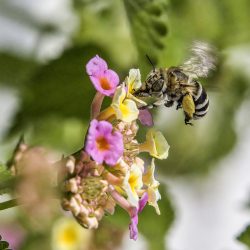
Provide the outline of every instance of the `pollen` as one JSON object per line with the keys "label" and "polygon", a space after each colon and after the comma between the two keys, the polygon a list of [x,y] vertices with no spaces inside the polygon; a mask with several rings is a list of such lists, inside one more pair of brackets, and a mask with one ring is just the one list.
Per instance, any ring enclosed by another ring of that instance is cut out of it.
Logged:
{"label": "pollen", "polygon": [[110,146],[108,142],[105,137],[101,136],[97,138],[96,141],[97,148],[101,151],[109,150]]}
{"label": "pollen", "polygon": [[100,79],[100,83],[101,87],[105,90],[109,90],[113,87],[110,85],[110,83],[106,77],[101,77]]}

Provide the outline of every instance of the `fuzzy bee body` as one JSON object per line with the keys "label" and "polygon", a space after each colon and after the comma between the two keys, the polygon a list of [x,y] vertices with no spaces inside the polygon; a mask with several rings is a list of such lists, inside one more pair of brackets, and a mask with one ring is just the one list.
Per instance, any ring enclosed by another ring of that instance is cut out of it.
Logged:
{"label": "fuzzy bee body", "polygon": [[212,51],[208,45],[203,43],[197,42],[192,46],[192,56],[180,66],[176,67],[153,69],[147,77],[141,89],[137,90],[135,93],[136,97],[150,98],[151,102],[146,107],[150,108],[162,105],[169,107],[173,106],[174,103],[177,103],[177,109],[182,108],[185,116],[185,124],[193,125],[189,121],[193,119],[196,120],[202,118],[207,114],[209,107],[209,101],[208,96],[204,88],[196,78],[207,76],[209,70],[213,69],[215,61],[211,53]]}

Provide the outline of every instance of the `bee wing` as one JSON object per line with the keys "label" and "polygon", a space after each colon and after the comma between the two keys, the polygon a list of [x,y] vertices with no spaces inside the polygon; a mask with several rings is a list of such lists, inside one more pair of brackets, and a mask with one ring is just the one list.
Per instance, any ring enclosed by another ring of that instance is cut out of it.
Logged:
{"label": "bee wing", "polygon": [[208,44],[203,42],[196,41],[195,43],[194,41],[190,50],[190,56],[180,67],[182,70],[194,78],[203,77],[207,77],[209,71],[215,69],[216,60],[215,53],[215,49]]}

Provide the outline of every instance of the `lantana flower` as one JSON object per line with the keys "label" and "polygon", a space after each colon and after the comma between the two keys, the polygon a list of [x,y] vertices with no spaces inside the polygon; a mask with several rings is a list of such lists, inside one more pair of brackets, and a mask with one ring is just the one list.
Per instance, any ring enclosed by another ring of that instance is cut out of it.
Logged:
{"label": "lantana flower", "polygon": [[92,232],[83,228],[72,218],[68,218],[64,217],[66,218],[61,218],[55,222],[52,232],[52,249],[55,250],[67,250],[84,249],[86,250],[90,244],[91,240],[91,236]]}
{"label": "lantana flower", "polygon": [[143,184],[142,179],[142,168],[138,165],[135,163],[133,164],[132,164],[124,179],[123,186],[128,198],[127,199],[132,206],[137,207],[138,207],[139,196],[138,195],[137,191],[138,191],[142,188]]}
{"label": "lantana flower", "polygon": [[104,95],[108,96],[112,96],[114,93],[118,84],[119,84],[119,77],[116,72],[108,68],[107,62],[97,55],[91,59],[90,60],[87,64],[86,66],[86,70],[96,90]]}
{"label": "lantana flower", "polygon": [[114,109],[117,119],[119,119],[125,122],[130,122],[137,119],[139,114],[139,111],[136,104],[133,100],[126,98],[126,93],[127,95],[126,89],[124,85],[118,87],[114,95],[113,100],[111,106]]}
{"label": "lantana flower", "polygon": [[[136,240],[138,236],[138,215],[147,204],[154,206],[156,213],[161,214],[157,202],[161,197],[158,189],[159,183],[154,176],[155,166],[153,161],[144,174],[144,162],[138,155],[142,152],[147,152],[152,156],[159,159],[167,159],[169,146],[161,132],[151,129],[146,133],[146,141],[140,144],[136,137],[139,129],[137,119],[148,126],[153,125],[152,116],[146,108],[148,104],[134,96],[135,92],[142,87],[140,69],[131,69],[128,76],[123,83],[119,85],[119,77],[114,71],[109,69],[106,61],[97,55],[90,60],[86,66],[87,72],[97,91],[91,105],[91,121],[83,148],[70,156],[64,157],[54,165],[48,162],[48,166],[56,166],[59,170],[57,181],[61,191],[61,205],[64,210],[69,211],[77,222],[82,226],[89,229],[96,229],[104,215],[114,213],[117,204],[127,212],[131,220],[129,227],[130,233],[130,238]],[[53,230],[53,248],[58,249],[76,249],[82,246],[80,242],[82,235],[79,229],[70,221],[59,221]],[[14,175],[20,175],[23,165],[33,166],[35,160],[41,165],[46,165],[46,159],[41,156],[27,146],[20,142],[8,164]],[[111,105],[102,111],[104,95],[113,97]],[[23,177],[25,182],[22,186],[18,184],[16,190],[30,190],[30,183]],[[31,185],[37,186],[37,178]],[[34,172],[31,168],[27,173]]]}
{"label": "lantana flower", "polygon": [[158,189],[160,183],[155,179],[154,174],[155,169],[154,158],[153,158],[147,172],[143,175],[143,183],[147,186],[148,200],[149,205],[153,206],[155,209],[157,214],[160,215],[160,214],[159,205],[158,207],[157,201],[161,199],[161,196]]}
{"label": "lantana flower", "polygon": [[121,133],[118,131],[113,131],[113,127],[112,124],[106,121],[98,121],[94,119],[91,121],[88,133],[85,147],[86,151],[98,164],[102,164],[104,162],[109,165],[115,165],[123,153],[124,148],[123,147],[123,139]]}
{"label": "lantana flower", "polygon": [[110,106],[101,112],[97,117],[98,120],[113,120],[110,118],[115,118],[124,122],[131,122],[137,119],[139,114],[139,111],[137,107],[136,102],[132,100],[127,98],[127,92],[125,87],[124,84],[117,88],[112,101],[111,106]]}
{"label": "lantana flower", "polygon": [[169,147],[170,147],[162,133],[153,129],[149,129],[146,135],[146,141],[143,143],[139,145],[139,148],[140,152],[147,152],[152,156],[159,159],[166,159],[168,156]]}

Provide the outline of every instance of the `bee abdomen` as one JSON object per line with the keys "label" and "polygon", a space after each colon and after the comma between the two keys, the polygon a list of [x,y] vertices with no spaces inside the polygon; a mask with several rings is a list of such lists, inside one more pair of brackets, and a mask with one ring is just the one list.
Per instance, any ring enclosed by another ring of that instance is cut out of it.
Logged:
{"label": "bee abdomen", "polygon": [[206,92],[203,87],[200,96],[194,101],[195,105],[195,113],[193,115],[193,119],[199,119],[207,114],[209,107],[209,100]]}

